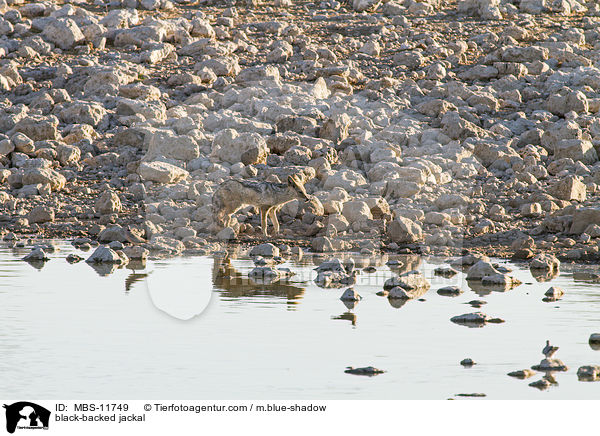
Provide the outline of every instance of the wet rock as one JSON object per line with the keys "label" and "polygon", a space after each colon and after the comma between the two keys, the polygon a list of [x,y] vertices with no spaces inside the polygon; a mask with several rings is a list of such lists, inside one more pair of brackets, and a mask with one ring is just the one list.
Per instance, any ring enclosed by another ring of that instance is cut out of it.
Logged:
{"label": "wet rock", "polygon": [[282,278],[289,277],[293,275],[289,269],[285,268],[276,268],[272,266],[268,266],[264,267],[256,267],[251,270],[248,274],[249,277],[255,281],[263,283],[269,283],[280,280]]}
{"label": "wet rock", "polygon": [[405,290],[410,291],[426,291],[430,288],[430,284],[421,272],[414,270],[399,275],[399,276],[388,279],[384,284],[384,290],[390,290],[396,287],[399,287]]}
{"label": "wet rock", "polygon": [[472,307],[479,308],[484,305],[488,303],[487,302],[482,300],[472,300],[468,302],[465,304],[470,304]]}
{"label": "wet rock", "polygon": [[356,281],[356,270],[349,274],[344,270],[324,270],[318,272],[317,276],[314,281],[319,286],[324,288],[337,287],[342,287],[345,285],[353,285]]}
{"label": "wet rock", "polygon": [[149,250],[143,247],[139,246],[128,246],[123,249],[124,254],[131,260],[141,261],[145,261],[149,254]]}
{"label": "wet rock", "polygon": [[265,244],[260,244],[253,247],[249,252],[249,256],[253,257],[255,256],[259,256],[271,258],[275,257],[280,256],[280,251],[278,247],[270,243],[263,243]]}
{"label": "wet rock", "polygon": [[579,381],[596,381],[600,380],[600,365],[585,365],[578,368],[577,375]]}
{"label": "wet rock", "polygon": [[35,261],[48,261],[49,259],[42,247],[34,247],[31,252],[24,257],[23,256],[23,260],[30,262]]}
{"label": "wet rock", "polygon": [[532,260],[530,264],[530,269],[535,270],[558,271],[560,267],[560,262],[555,256],[548,254],[541,253],[535,256]]}
{"label": "wet rock", "polygon": [[86,261],[88,264],[101,263],[115,264],[120,265],[126,263],[122,257],[118,255],[115,251],[107,247],[103,246],[98,246],[92,254]]}
{"label": "wet rock", "polygon": [[454,286],[448,286],[438,289],[437,293],[440,295],[445,296],[450,296],[452,297],[457,296],[463,293],[463,291],[460,287]]}
{"label": "wet rock", "polygon": [[460,325],[471,326],[482,326],[488,323],[503,323],[504,320],[497,318],[493,318],[481,312],[475,312],[473,313],[469,313],[452,317],[451,320],[452,322]]}
{"label": "wet rock", "polygon": [[359,301],[363,298],[352,288],[348,288],[342,295],[339,300],[346,301]]}
{"label": "wet rock", "polygon": [[434,270],[434,274],[439,276],[446,277],[452,277],[459,273],[454,268],[443,266],[442,267],[438,267]]}
{"label": "wet rock", "polygon": [[508,373],[509,376],[521,379],[526,379],[536,374],[536,372],[532,370],[528,369],[523,369],[525,370],[519,370]]}
{"label": "wet rock", "polygon": [[544,378],[543,378],[539,380],[528,384],[528,386],[536,388],[540,390],[545,390],[552,386],[552,383],[548,380]]}
{"label": "wet rock", "polygon": [[367,366],[369,367],[359,367],[361,368],[347,367],[345,371],[345,373],[357,375],[372,376],[384,373],[386,372],[384,371],[371,366]]}
{"label": "wet rock", "polygon": [[482,286],[500,286],[506,289],[511,289],[520,285],[522,283],[518,280],[506,274],[497,273],[492,275],[482,277],[481,282]]}
{"label": "wet rock", "polygon": [[462,397],[486,397],[486,394],[484,393],[460,393],[455,395],[455,396]]}
{"label": "wet rock", "polygon": [[66,257],[66,261],[71,264],[77,263],[83,260],[84,259],[80,256],[76,254],[71,253]]}
{"label": "wet rock", "polygon": [[466,367],[470,367],[476,364],[473,360],[474,359],[469,358],[465,358],[459,363],[463,366]]}
{"label": "wet rock", "polygon": [[468,271],[466,276],[467,280],[481,280],[485,277],[491,277],[499,275],[500,273],[491,263],[481,260],[474,264]]}
{"label": "wet rock", "polygon": [[561,288],[553,286],[554,287],[551,287],[546,291],[544,295],[543,301],[547,302],[551,302],[559,300],[564,294],[564,292]]}
{"label": "wet rock", "polygon": [[537,365],[530,367],[534,370],[539,371],[567,371],[568,367],[559,359],[553,359],[545,358]]}
{"label": "wet rock", "polygon": [[589,340],[590,347],[595,350],[599,350],[600,348],[600,333],[594,333],[590,335]]}

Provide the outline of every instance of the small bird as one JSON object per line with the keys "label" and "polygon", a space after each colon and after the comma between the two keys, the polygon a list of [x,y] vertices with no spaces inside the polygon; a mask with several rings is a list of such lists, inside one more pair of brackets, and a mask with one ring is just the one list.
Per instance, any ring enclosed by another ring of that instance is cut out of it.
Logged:
{"label": "small bird", "polygon": [[546,357],[548,359],[552,358],[552,357],[556,352],[559,348],[560,347],[552,346],[551,347],[549,340],[546,341],[546,345],[543,349],[542,352]]}

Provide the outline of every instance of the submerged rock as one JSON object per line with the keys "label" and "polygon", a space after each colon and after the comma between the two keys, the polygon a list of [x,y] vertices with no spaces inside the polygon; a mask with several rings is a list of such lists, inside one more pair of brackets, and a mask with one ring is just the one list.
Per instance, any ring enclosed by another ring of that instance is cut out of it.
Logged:
{"label": "submerged rock", "polygon": [[474,312],[455,316],[451,318],[451,322],[461,325],[470,326],[475,326],[480,327],[488,323],[501,323],[506,322],[499,318],[493,318],[488,315],[481,312]]}
{"label": "submerged rock", "polygon": [[372,376],[380,374],[387,372],[386,371],[378,369],[374,367],[370,366],[366,367],[359,367],[361,368],[347,367],[345,371],[345,373],[357,375]]}
{"label": "submerged rock", "polygon": [[77,255],[78,254],[70,254],[66,257],[66,261],[71,264],[77,263],[84,259],[82,257]]}
{"label": "submerged rock", "polygon": [[457,296],[463,293],[462,289],[456,286],[447,286],[442,288],[438,289],[437,293],[440,295],[445,296],[450,296],[452,297]]}
{"label": "submerged rock", "polygon": [[443,266],[444,267],[439,267],[434,270],[434,274],[439,276],[446,277],[452,277],[459,273],[455,269],[451,267]]}
{"label": "submerged rock", "polygon": [[513,377],[521,379],[525,379],[531,377],[536,374],[536,371],[529,369],[522,369],[524,370],[519,370],[508,373],[507,375]]}

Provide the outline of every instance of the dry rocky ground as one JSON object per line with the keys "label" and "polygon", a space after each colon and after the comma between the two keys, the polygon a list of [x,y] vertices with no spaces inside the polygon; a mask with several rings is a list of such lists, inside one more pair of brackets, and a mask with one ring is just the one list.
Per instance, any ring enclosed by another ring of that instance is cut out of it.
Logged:
{"label": "dry rocky ground", "polygon": [[223,240],[262,242],[257,213],[246,208],[238,213],[231,229],[217,229],[212,220],[212,192],[229,177],[284,182],[290,174],[302,174],[313,200],[289,202],[279,213],[282,231],[273,242],[310,246],[315,252],[356,249],[368,254],[380,249],[454,254],[466,248],[525,259],[540,253],[554,253],[563,259],[586,261],[598,259],[600,235],[600,68],[600,1],[549,0],[374,1],[237,1],[102,0],[69,2],[0,0],[0,237],[12,242],[22,235],[87,239],[129,245],[129,256],[138,256],[141,247],[170,253],[216,249]]}

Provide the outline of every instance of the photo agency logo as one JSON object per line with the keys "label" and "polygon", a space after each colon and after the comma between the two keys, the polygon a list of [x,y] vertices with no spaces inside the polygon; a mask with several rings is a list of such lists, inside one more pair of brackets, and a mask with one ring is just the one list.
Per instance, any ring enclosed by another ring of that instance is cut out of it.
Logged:
{"label": "photo agency logo", "polygon": [[42,429],[47,430],[49,425],[50,416],[51,412],[45,408],[37,404],[23,401],[21,402],[17,402],[10,405],[2,405],[6,410],[6,429],[10,434],[14,433],[16,429],[25,429],[29,430]]}

